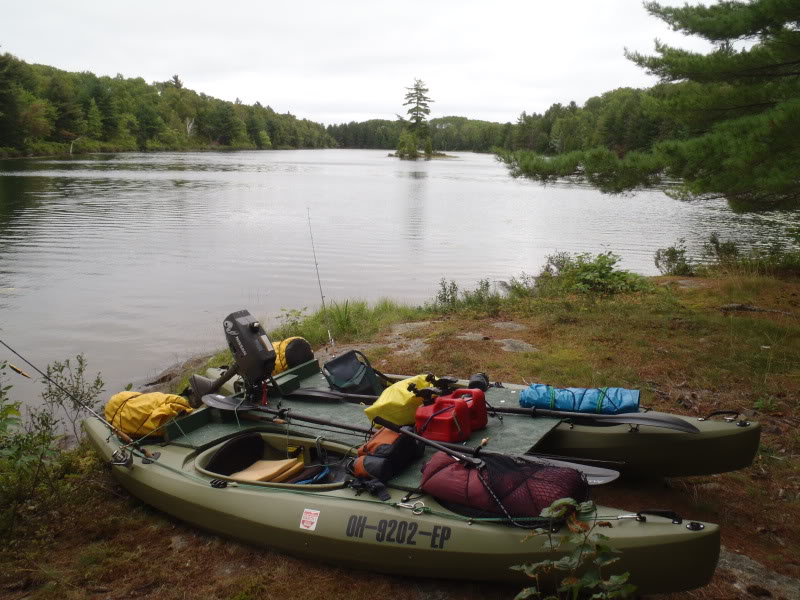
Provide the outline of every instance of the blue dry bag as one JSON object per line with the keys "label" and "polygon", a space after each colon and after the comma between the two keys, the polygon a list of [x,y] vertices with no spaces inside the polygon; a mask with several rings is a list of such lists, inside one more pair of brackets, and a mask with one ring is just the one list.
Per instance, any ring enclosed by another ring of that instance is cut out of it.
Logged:
{"label": "blue dry bag", "polygon": [[640,391],[613,387],[599,388],[559,388],[543,384],[532,384],[520,393],[520,406],[527,408],[537,408],[586,413],[603,414],[616,414],[638,412]]}

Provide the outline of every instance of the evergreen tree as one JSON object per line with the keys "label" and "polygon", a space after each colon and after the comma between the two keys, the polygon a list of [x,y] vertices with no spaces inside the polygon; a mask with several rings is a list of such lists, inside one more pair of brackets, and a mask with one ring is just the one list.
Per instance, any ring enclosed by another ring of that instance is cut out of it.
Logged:
{"label": "evergreen tree", "polygon": [[410,87],[406,88],[407,92],[405,96],[404,106],[410,106],[406,113],[409,115],[409,122],[408,129],[413,133],[417,135],[427,135],[427,117],[430,113],[429,103],[434,102],[431,98],[427,96],[428,90],[422,80],[415,79],[414,85]]}
{"label": "evergreen tree", "polygon": [[53,136],[58,141],[67,141],[75,139],[84,133],[86,123],[83,117],[83,112],[77,98],[72,80],[64,72],[56,72],[51,76],[50,81],[45,93],[47,98],[56,110],[55,129]]}
{"label": "evergreen tree", "polygon": [[[680,197],[725,197],[738,209],[800,204],[800,61],[800,4],[795,0],[731,0],[708,6],[665,7],[656,2],[645,3],[646,10],[679,31],[712,41],[716,48],[707,54],[686,51],[656,42],[656,57],[627,52],[629,58],[662,81],[652,92],[654,103],[647,118],[658,117],[644,127],[659,128],[658,118],[672,119],[686,135],[658,142],[649,151],[621,154],[607,148],[596,148],[565,154],[550,160],[525,153],[500,153],[513,175],[549,181],[562,177],[584,178],[605,191],[617,192],[678,180],[672,191]],[[619,123],[608,123],[606,134],[620,127]],[[753,42],[738,50],[737,42]],[[632,146],[642,146],[642,142],[633,138]]]}
{"label": "evergreen tree", "polygon": [[86,134],[90,137],[96,139],[101,139],[103,132],[103,127],[102,116],[94,98],[90,98],[89,107],[87,111],[86,124]]}

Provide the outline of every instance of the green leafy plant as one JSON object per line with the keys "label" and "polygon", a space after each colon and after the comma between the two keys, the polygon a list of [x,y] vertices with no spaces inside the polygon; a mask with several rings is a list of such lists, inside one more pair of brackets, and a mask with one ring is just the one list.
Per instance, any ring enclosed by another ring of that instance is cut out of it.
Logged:
{"label": "green leafy plant", "polygon": [[774,412],[778,409],[780,404],[777,398],[769,393],[758,398],[754,403],[754,407],[757,411],[767,413]]}
{"label": "green leafy plant", "polygon": [[281,314],[279,327],[282,333],[284,333],[286,338],[297,334],[301,330],[302,322],[307,316],[306,312],[308,307],[304,307],[301,309],[291,309],[281,308]]}
{"label": "green leafy plant", "polygon": [[508,297],[514,300],[526,299],[532,297],[535,293],[536,277],[523,272],[518,276],[511,277],[507,285]]}
{"label": "green leafy plant", "polygon": [[685,238],[680,238],[677,243],[666,248],[662,248],[657,250],[654,256],[654,263],[661,273],[665,275],[680,276],[691,276],[695,275],[695,267],[692,261],[687,256],[687,249],[685,245]]}
{"label": "green leafy plant", "polygon": [[500,294],[491,290],[491,285],[489,279],[480,279],[476,289],[471,291],[467,290],[462,291],[464,305],[468,308],[483,311],[491,315],[498,313],[501,305],[501,298]]}
{"label": "green leafy plant", "polygon": [[7,366],[7,362],[3,361],[0,364],[0,457],[4,456],[5,444],[5,440],[17,430],[21,423],[20,402],[14,402],[10,400],[8,393],[12,386],[5,384],[5,370]]}
{"label": "green leafy plant", "polygon": [[59,500],[62,493],[73,485],[66,475],[69,469],[61,459],[64,434],[64,417],[73,427],[73,432],[79,439],[81,430],[77,426],[82,410],[81,403],[95,408],[97,397],[105,385],[98,374],[91,382],[85,378],[86,362],[80,354],[74,361],[55,362],[47,367],[47,372],[57,385],[48,381],[42,395],[42,406],[27,409],[24,420],[21,414],[21,402],[11,400],[8,393],[12,386],[5,385],[5,363],[0,363],[0,532],[13,530],[23,514],[26,519],[35,519],[40,514],[47,514],[48,507]]}
{"label": "green leafy plant", "polygon": [[651,289],[651,284],[642,276],[616,268],[621,258],[611,252],[594,255],[588,253],[574,254],[559,252],[546,257],[546,262],[540,274],[536,279],[537,295],[559,295],[576,293],[592,296],[606,296],[621,293],[644,291]]}
{"label": "green leafy plant", "polygon": [[[610,546],[608,537],[594,531],[599,527],[611,527],[611,523],[596,520],[596,507],[591,501],[579,503],[569,497],[555,501],[540,514],[554,521],[566,519],[569,534],[555,539],[551,530],[537,529],[533,535],[547,535],[545,546],[555,554],[567,549],[561,556],[531,564],[518,565],[511,568],[523,572],[535,581],[533,585],[522,590],[515,599],[537,598],[547,600],[576,600],[583,597],[595,599],[626,598],[632,595],[637,588],[628,582],[629,573],[606,576],[602,570],[617,561],[619,552]],[[545,589],[555,590],[554,594],[542,595]],[[542,581],[549,577],[552,582]],[[588,525],[589,519],[594,524]]]}
{"label": "green leafy plant", "polygon": [[80,437],[80,429],[79,422],[83,417],[83,408],[87,406],[93,410],[97,408],[98,398],[104,389],[104,383],[99,372],[91,379],[87,379],[86,369],[87,363],[83,355],[79,353],[74,360],[68,359],[62,362],[56,361],[47,367],[47,374],[49,378],[42,381],[45,386],[42,396],[46,406],[54,407],[54,412],[60,412],[69,423],[73,434],[76,440]]}
{"label": "green leafy plant", "polygon": [[717,232],[712,232],[709,236],[708,240],[703,246],[703,255],[706,259],[716,263],[722,266],[730,265],[736,262],[740,255],[740,251],[737,243],[731,240],[721,240]]}
{"label": "green leafy plant", "polygon": [[459,288],[456,282],[453,280],[447,281],[444,277],[440,281],[440,287],[434,302],[436,308],[446,311],[454,310],[458,302],[459,292]]}

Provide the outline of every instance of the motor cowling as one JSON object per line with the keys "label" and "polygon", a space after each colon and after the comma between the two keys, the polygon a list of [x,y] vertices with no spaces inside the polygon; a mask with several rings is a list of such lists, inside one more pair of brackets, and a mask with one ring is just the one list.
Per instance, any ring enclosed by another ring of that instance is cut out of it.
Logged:
{"label": "motor cowling", "polygon": [[237,364],[239,374],[250,383],[259,383],[269,378],[275,366],[276,354],[273,345],[261,324],[246,310],[240,310],[227,316],[223,323],[226,340]]}

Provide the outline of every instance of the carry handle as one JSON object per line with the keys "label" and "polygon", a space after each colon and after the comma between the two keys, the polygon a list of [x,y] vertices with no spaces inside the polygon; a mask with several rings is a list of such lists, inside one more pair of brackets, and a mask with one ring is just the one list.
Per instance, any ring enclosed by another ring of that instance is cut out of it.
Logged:
{"label": "carry handle", "polygon": [[730,420],[733,420],[742,413],[737,410],[719,410],[712,412],[704,417],[699,418],[698,420],[703,421],[708,420],[715,416],[725,415],[729,415],[734,418]]}
{"label": "carry handle", "polygon": [[[481,400],[485,398],[484,393],[482,390],[475,388],[465,388],[453,390],[452,395],[454,398],[461,398],[466,402],[470,402],[476,400]],[[461,396],[471,396],[468,398],[463,398]]]}
{"label": "carry handle", "polygon": [[651,509],[647,510],[639,511],[636,516],[636,520],[640,522],[646,522],[647,520],[645,515],[657,516],[671,519],[673,524],[680,524],[684,521],[680,515],[673,511],[661,509]]}

